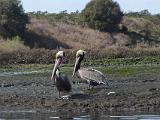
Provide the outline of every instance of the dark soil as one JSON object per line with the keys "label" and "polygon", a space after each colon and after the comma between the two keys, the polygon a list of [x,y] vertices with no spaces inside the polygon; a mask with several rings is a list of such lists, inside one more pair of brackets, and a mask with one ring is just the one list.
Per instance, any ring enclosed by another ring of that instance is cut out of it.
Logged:
{"label": "dark soil", "polygon": [[[151,76],[149,75],[125,78],[108,78],[111,84],[110,89],[103,86],[98,86],[90,90],[86,89],[89,87],[84,83],[79,84],[77,83],[73,84],[72,89],[73,87],[73,92],[69,94],[74,94],[71,98],[67,99],[59,99],[57,90],[53,83],[50,79],[50,75],[22,75],[18,76],[8,76],[0,77],[0,110],[11,108],[9,109],[28,109],[56,111],[58,113],[66,113],[68,112],[73,115],[75,114],[90,113],[98,113],[102,114],[107,112],[118,111],[156,111],[160,110],[160,76]],[[109,95],[107,94],[110,92],[116,92]],[[83,93],[81,94],[75,95],[77,93]]]}

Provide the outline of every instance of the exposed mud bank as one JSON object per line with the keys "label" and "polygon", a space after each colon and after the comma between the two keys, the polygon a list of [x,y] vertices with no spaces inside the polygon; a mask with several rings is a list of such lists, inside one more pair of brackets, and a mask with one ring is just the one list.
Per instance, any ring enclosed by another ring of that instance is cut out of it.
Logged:
{"label": "exposed mud bank", "polygon": [[[56,88],[53,83],[50,79],[49,75],[21,75],[19,76],[4,76],[0,77],[0,108],[1,110],[9,108],[12,109],[29,109],[49,111],[55,111],[60,114],[68,115],[68,112],[73,115],[85,113],[92,113],[92,114],[96,113],[103,114],[107,112],[120,111],[156,111],[160,110],[160,76],[151,76],[149,75],[125,78],[109,78],[111,83],[111,88],[105,88],[102,86],[96,87],[91,90],[87,90],[88,85],[84,84],[76,84],[78,83],[73,84],[73,93],[82,93],[84,94],[76,95],[69,99],[58,99],[58,94]],[[116,92],[109,95],[108,92]]]}

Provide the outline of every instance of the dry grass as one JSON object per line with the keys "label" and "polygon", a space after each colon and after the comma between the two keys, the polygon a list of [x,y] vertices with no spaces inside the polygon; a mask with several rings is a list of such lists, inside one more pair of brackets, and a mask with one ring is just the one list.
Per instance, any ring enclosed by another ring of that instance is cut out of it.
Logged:
{"label": "dry grass", "polygon": [[152,24],[152,22],[148,20],[143,18],[129,17],[124,17],[122,23],[126,26],[127,26],[130,31],[133,31],[140,32],[144,30],[146,25],[149,25],[150,30],[153,30],[153,26],[155,26],[153,22]]}
{"label": "dry grass", "polygon": [[28,25],[28,27],[29,31],[33,31],[39,34],[52,37],[60,42],[65,44],[69,46],[69,48],[76,49],[82,48],[84,49],[88,48],[93,49],[103,49],[107,48],[111,46],[126,46],[131,45],[132,38],[122,33],[116,33],[112,34],[101,32],[100,31],[91,29],[86,27],[82,27],[77,25],[72,25],[58,22],[53,25],[50,24],[47,20],[43,19],[38,19],[40,20],[33,18],[35,19],[31,19],[31,24]]}
{"label": "dry grass", "polygon": [[122,24],[126,26],[127,26],[128,30],[130,31],[134,31],[138,33],[142,33],[140,34],[144,35],[143,30],[144,32],[147,28],[151,33],[153,38],[154,37],[157,36],[156,39],[158,39],[158,37],[160,34],[160,24],[159,20],[154,20],[154,18],[146,19],[148,18],[138,17],[140,18],[136,17],[126,17],[126,15],[123,19]]}
{"label": "dry grass", "polygon": [[5,39],[7,40],[1,39],[0,40],[0,52],[9,52],[14,51],[18,49],[27,48],[19,37],[15,37],[11,39]]}
{"label": "dry grass", "polygon": [[[127,19],[125,16],[123,21],[127,27],[128,27],[130,32],[126,33],[127,34],[121,33],[112,33],[112,34],[104,32],[99,32],[101,31],[91,29],[87,27],[82,27],[78,25],[73,25],[65,23],[59,22],[54,22],[54,24],[50,24],[47,19],[39,19],[33,18],[32,17],[31,22],[28,26],[28,31],[31,31],[42,36],[48,36],[53,41],[54,45],[58,45],[56,46],[59,47],[70,49],[105,49],[107,48],[116,46],[117,47],[132,47],[136,45],[145,41],[145,37],[141,34],[138,33],[142,31],[145,29],[145,25],[147,24],[153,27],[153,24],[148,20],[146,20],[142,18],[134,18],[128,17]],[[43,42],[41,43],[45,43],[44,45],[48,46],[50,45],[46,45],[47,43],[50,44],[50,42]],[[57,44],[58,42],[64,44],[62,47],[62,44]],[[42,40],[47,41],[47,39]],[[152,44],[156,45],[154,42]],[[53,40],[57,40],[56,42]],[[68,47],[64,47],[64,46],[66,46]]]}

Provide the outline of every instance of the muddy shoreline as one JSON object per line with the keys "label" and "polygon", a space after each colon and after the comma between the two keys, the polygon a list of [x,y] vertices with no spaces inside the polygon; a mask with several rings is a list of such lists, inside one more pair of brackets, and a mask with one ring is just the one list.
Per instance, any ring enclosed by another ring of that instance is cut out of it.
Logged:
{"label": "muddy shoreline", "polygon": [[[56,89],[53,83],[50,79],[49,75],[30,75],[10,76],[6,76],[0,77],[0,110],[6,110],[10,109],[17,110],[28,110],[32,109],[38,111],[55,111],[59,114],[64,113],[68,114],[68,111],[73,116],[74,114],[93,113],[91,114],[97,113],[101,114],[118,111],[160,111],[160,75],[155,76],[149,75],[141,75],[133,77],[121,78],[108,78],[111,84],[111,88],[107,88],[103,86],[96,87],[91,90],[87,90],[87,85],[83,83],[79,84],[73,84],[73,93],[83,93],[82,95],[73,97],[69,99],[58,99],[58,94]],[[115,92],[115,94],[108,95],[109,92]]]}

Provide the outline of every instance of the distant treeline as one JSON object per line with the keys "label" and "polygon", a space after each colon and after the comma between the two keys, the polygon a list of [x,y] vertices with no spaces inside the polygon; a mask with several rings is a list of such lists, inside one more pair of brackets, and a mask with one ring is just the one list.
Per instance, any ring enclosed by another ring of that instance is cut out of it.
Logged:
{"label": "distant treeline", "polygon": [[146,9],[144,10],[143,10],[139,12],[129,12],[124,14],[127,16],[140,17],[148,17],[146,16],[151,17],[155,17],[160,18],[160,13],[158,14],[152,14]]}
{"label": "distant treeline", "polygon": [[[58,13],[50,13],[46,11],[44,12],[40,11],[34,12],[30,12],[26,13],[30,16],[28,17],[39,19],[47,19],[52,23],[54,24],[54,22],[65,22],[69,24],[80,24],[82,22],[79,17],[80,16],[80,12],[78,10],[75,12],[70,12],[70,14],[67,10],[63,10],[65,11],[62,11]],[[131,17],[136,17],[148,19],[153,21],[154,22],[160,22],[160,13],[158,14],[152,14],[147,10],[143,10],[139,12],[130,12],[124,13],[124,16]]]}
{"label": "distant treeline", "polygon": [[75,12],[68,13],[67,10],[63,10],[65,11],[62,11],[58,13],[48,13],[47,11],[45,12],[38,11],[36,12],[29,12],[28,14],[30,18],[43,19],[47,19],[50,23],[54,25],[55,22],[64,22],[68,24],[73,24],[71,25],[79,24],[80,20],[79,21],[79,16],[80,12],[78,10]]}

